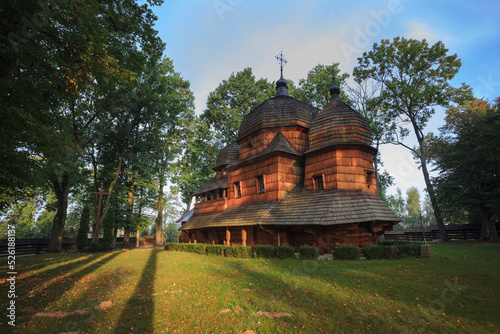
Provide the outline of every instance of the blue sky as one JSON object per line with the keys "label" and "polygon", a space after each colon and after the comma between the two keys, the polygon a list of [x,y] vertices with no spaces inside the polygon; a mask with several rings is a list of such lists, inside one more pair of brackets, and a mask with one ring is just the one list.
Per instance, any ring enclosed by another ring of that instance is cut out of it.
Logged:
{"label": "blue sky", "polygon": [[[181,73],[183,78],[190,81],[196,100],[196,110],[198,114],[205,109],[207,95],[234,72],[250,66],[256,77],[276,81],[279,77],[279,65],[274,57],[282,50],[288,62],[284,70],[284,77],[298,83],[315,65],[339,62],[341,71],[351,74],[359,56],[372,48],[373,43],[399,36],[408,38],[425,39],[432,43],[442,41],[451,53],[456,53],[462,61],[462,68],[452,83],[457,86],[464,82],[474,88],[475,95],[491,101],[500,94],[500,69],[498,65],[500,57],[500,0],[461,1],[424,0],[356,1],[339,0],[335,1],[320,0],[298,1],[214,0],[166,0],[162,6],[154,9],[158,19],[156,28],[166,45],[165,55],[173,60],[176,71]],[[404,191],[411,186],[417,186],[422,193],[425,187],[421,171],[417,169],[408,151],[401,147],[387,145],[380,149],[385,167],[396,179],[396,185],[390,190],[392,194],[398,186]],[[443,123],[444,111],[439,109],[425,131],[435,131]],[[415,142],[412,135],[407,143],[412,146]]]}

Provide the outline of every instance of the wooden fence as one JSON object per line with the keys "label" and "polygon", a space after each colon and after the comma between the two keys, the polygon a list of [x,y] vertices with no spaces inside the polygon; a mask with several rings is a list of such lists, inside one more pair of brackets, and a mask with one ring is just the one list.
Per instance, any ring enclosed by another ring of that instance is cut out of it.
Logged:
{"label": "wooden fence", "polygon": [[[46,252],[49,244],[49,239],[15,239],[15,255],[17,256],[41,254]],[[147,248],[154,247],[156,243],[155,240],[155,236],[147,236],[139,238],[139,248]],[[77,251],[76,243],[76,239],[63,239],[61,252]],[[5,257],[9,255],[9,249],[8,240],[2,239],[0,242],[0,257]],[[116,249],[123,249],[123,237],[118,237],[116,244]],[[136,237],[130,237],[130,248],[136,248]]]}
{"label": "wooden fence", "polygon": [[[422,241],[424,240],[424,233],[426,239],[429,240],[440,239],[439,229],[436,225],[425,229],[419,228],[414,228],[402,230],[397,230],[389,231],[384,233],[385,238],[389,240],[399,240]],[[476,240],[480,239],[481,229],[481,224],[469,224],[465,225],[451,225],[445,226],[449,240]],[[500,224],[497,224],[497,231],[500,231]]]}

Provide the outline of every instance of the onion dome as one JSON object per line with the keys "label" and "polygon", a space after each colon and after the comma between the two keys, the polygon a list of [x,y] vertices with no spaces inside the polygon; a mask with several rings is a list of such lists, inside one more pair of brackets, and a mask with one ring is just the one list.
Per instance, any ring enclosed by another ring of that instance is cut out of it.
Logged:
{"label": "onion dome", "polygon": [[311,106],[287,95],[278,95],[263,102],[247,114],[243,120],[239,129],[238,138],[240,139],[253,132],[262,128],[277,127],[284,126],[299,125],[306,128],[309,128],[316,110]]}
{"label": "onion dome", "polygon": [[330,90],[332,99],[328,105],[316,115],[311,125],[309,132],[309,149],[307,152],[315,151],[328,146],[337,145],[347,145],[358,144],[366,146],[370,146],[371,142],[370,135],[370,130],[366,119],[359,113],[343,102],[339,98],[341,92],[334,79],[334,83]]}
{"label": "onion dome", "polygon": [[239,145],[237,142],[233,142],[222,149],[219,153],[217,157],[216,162],[214,169],[218,168],[219,167],[223,167],[228,165],[232,162],[238,160],[239,156]]}

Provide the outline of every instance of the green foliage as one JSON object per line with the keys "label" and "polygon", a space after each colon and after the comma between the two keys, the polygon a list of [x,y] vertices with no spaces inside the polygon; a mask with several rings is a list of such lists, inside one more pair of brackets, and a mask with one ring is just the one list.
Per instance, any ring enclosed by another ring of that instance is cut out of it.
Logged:
{"label": "green foliage", "polygon": [[207,247],[211,245],[204,244],[184,243],[166,243],[164,247],[165,250],[170,250],[187,252],[200,254],[205,255],[207,252]]}
{"label": "green foliage", "polygon": [[275,92],[274,86],[265,79],[256,80],[251,68],[245,68],[244,70],[236,73],[232,73],[230,77],[222,82],[214,91],[209,94],[207,101],[207,108],[203,113],[202,118],[210,127],[212,133],[222,145],[226,145],[230,144],[236,140],[240,125],[244,117],[255,107],[272,96]]}
{"label": "green foliage", "polygon": [[103,248],[103,245],[96,242],[91,242],[87,248],[85,249],[84,250],[91,253],[97,252],[101,252],[107,250]]}
{"label": "green foliage", "polygon": [[431,138],[429,148],[434,162],[439,172],[438,176],[433,180],[436,184],[440,202],[448,215],[454,219],[462,215],[468,217],[468,221],[473,221],[475,217],[483,225],[482,238],[494,240],[498,239],[494,224],[500,217],[500,209],[498,204],[500,199],[500,141],[500,99],[497,98],[495,106],[483,100],[473,100],[447,110],[446,123],[441,129],[441,136]]}
{"label": "green foliage", "polygon": [[308,245],[303,245],[298,248],[299,253],[299,258],[302,259],[317,259],[319,255],[319,251],[317,247],[312,246]]}
{"label": "green foliage", "polygon": [[225,252],[228,247],[227,247],[224,245],[216,245],[208,244],[206,250],[206,254],[209,255],[221,256],[225,256]]}
{"label": "green foliage", "polygon": [[271,245],[256,245],[255,248],[256,257],[259,258],[272,258],[276,257],[276,248]]}
{"label": "green foliage", "polygon": [[[332,78],[334,71],[336,84],[340,87],[344,86],[346,79],[350,76],[346,73],[340,74],[339,63],[334,63],[331,65],[327,65],[319,64],[308,72],[307,78],[299,80],[298,87],[290,91],[289,95],[314,107],[318,111],[322,110],[331,101],[330,90],[333,84]],[[341,94],[340,99],[348,104],[352,104],[352,103],[347,96],[344,89],[341,89]]]}
{"label": "green foliage", "polygon": [[[434,211],[442,239],[447,240],[444,224],[438,207],[436,203],[436,198],[427,167],[427,161],[424,129],[430,119],[434,114],[436,106],[447,106],[452,102],[458,103],[472,98],[471,88],[463,84],[458,88],[452,87],[449,83],[458,72],[462,64],[456,54],[450,56],[442,41],[430,46],[426,40],[418,40],[395,37],[393,41],[383,40],[379,44],[375,43],[372,50],[364,53],[358,60],[359,65],[355,68],[353,73],[356,81],[370,80],[380,86],[380,94],[372,99],[374,107],[382,109],[386,115],[385,121],[388,125],[384,141],[402,145],[408,149],[419,159],[428,192],[432,202]],[[414,131],[418,144],[415,148],[410,147],[403,142],[410,133],[409,127]]]}
{"label": "green foliage", "polygon": [[397,247],[380,245],[371,245],[363,248],[363,252],[366,258],[370,260],[387,259],[396,259],[398,256],[398,249]]}
{"label": "green foliage", "polygon": [[277,246],[276,249],[276,258],[281,259],[295,258],[295,251],[293,247],[291,246]]}
{"label": "green foliage", "polygon": [[107,216],[104,220],[102,229],[103,231],[102,242],[102,246],[104,250],[111,250],[112,248],[113,240],[115,236],[113,235],[114,229],[114,212],[113,212]]}
{"label": "green foliage", "polygon": [[414,243],[410,244],[403,244],[395,246],[398,250],[398,257],[401,258],[419,258],[420,256],[420,247],[423,243]]}
{"label": "green foliage", "polygon": [[87,247],[88,241],[89,224],[90,220],[90,210],[86,205],[83,209],[81,216],[79,228],[77,236],[77,250],[82,251]]}
{"label": "green foliage", "polygon": [[357,246],[351,245],[348,245],[344,246],[336,247],[333,251],[333,256],[335,260],[358,260],[359,258],[359,249]]}
{"label": "green foliage", "polygon": [[233,245],[229,247],[226,247],[225,252],[225,256],[239,258],[253,258],[253,248],[249,246],[235,245]]}
{"label": "green foliage", "polygon": [[408,240],[379,240],[377,245],[388,246],[406,245],[410,245],[416,243]]}

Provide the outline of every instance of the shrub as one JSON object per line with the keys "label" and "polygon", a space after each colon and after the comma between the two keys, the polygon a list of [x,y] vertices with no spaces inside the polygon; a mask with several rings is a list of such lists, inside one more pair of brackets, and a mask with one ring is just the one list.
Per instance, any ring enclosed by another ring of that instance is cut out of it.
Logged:
{"label": "shrub", "polygon": [[398,250],[398,258],[416,257],[416,258],[420,257],[420,247],[423,243],[412,243],[410,244],[404,244],[395,246]]}
{"label": "shrub", "polygon": [[413,244],[413,242],[406,240],[379,240],[378,243],[378,245],[388,246],[403,245]]}
{"label": "shrub", "polygon": [[333,250],[333,256],[335,260],[358,260],[359,258],[359,248],[356,246],[352,245],[348,245],[346,246],[342,246],[338,247]]}
{"label": "shrub", "polygon": [[398,254],[398,248],[396,247],[384,245],[371,245],[363,248],[363,251],[367,259],[371,260],[374,259],[393,259],[397,258]]}
{"label": "shrub", "polygon": [[225,255],[229,257],[242,258],[252,258],[253,256],[253,251],[252,247],[248,246],[236,245],[234,246],[226,247],[225,251]]}
{"label": "shrub", "polygon": [[319,251],[317,247],[312,246],[308,245],[302,245],[298,250],[300,254],[299,257],[301,259],[317,259],[319,255]]}
{"label": "shrub", "polygon": [[282,259],[291,258],[295,258],[295,251],[293,247],[291,246],[279,246],[277,247],[276,248],[276,258]]}
{"label": "shrub", "polygon": [[188,252],[195,253],[205,255],[207,246],[206,244],[191,243],[187,243],[183,245],[185,245],[187,253]]}
{"label": "shrub", "polygon": [[170,251],[175,251],[179,249],[178,245],[179,245],[181,244],[173,243],[165,243],[164,248],[165,250]]}
{"label": "shrub", "polygon": [[256,257],[259,258],[272,258],[276,257],[276,252],[275,248],[271,245],[258,245],[255,247]]}
{"label": "shrub", "polygon": [[206,254],[208,255],[225,256],[225,249],[228,248],[224,245],[212,245],[208,244],[206,248]]}
{"label": "shrub", "polygon": [[99,252],[103,251],[103,249],[102,245],[96,242],[91,242],[87,249],[88,252]]}

